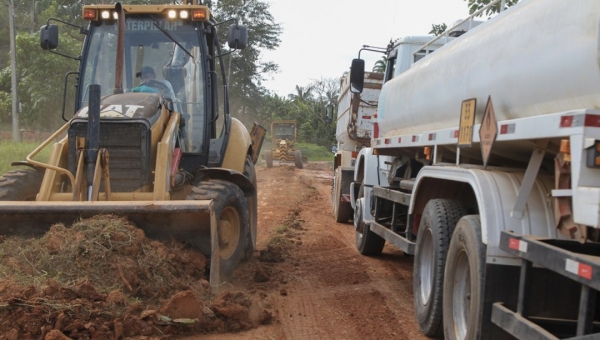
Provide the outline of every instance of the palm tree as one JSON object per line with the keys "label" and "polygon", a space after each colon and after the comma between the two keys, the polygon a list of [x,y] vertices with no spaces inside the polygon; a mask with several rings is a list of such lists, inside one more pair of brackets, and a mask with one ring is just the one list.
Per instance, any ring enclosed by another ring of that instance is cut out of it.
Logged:
{"label": "palm tree", "polygon": [[376,61],[373,67],[373,70],[371,71],[381,73],[385,72],[385,71],[387,64],[387,60],[385,56],[380,59],[381,60]]}
{"label": "palm tree", "polygon": [[310,87],[305,88],[300,86],[296,85],[295,90],[296,90],[296,94],[290,94],[289,97],[292,101],[297,102],[304,102],[308,100],[311,96],[312,88]]}

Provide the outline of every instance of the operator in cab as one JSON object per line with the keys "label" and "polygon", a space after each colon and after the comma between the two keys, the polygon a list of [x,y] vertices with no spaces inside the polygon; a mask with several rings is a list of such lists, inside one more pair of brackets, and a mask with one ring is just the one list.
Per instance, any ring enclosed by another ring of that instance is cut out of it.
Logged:
{"label": "operator in cab", "polygon": [[173,89],[170,83],[166,80],[156,80],[156,75],[153,68],[149,66],[143,66],[141,71],[136,73],[136,77],[140,77],[141,82],[138,86],[133,88],[132,91],[133,92],[162,93],[163,96],[173,101],[175,97]]}
{"label": "operator in cab", "polygon": [[136,77],[141,78],[141,83],[137,86],[132,89],[132,92],[159,93],[174,105],[170,108],[178,112],[182,112],[181,110],[181,106],[178,100],[176,98],[172,86],[169,81],[165,80],[157,80],[156,75],[153,68],[149,66],[143,66],[141,71],[136,73]]}

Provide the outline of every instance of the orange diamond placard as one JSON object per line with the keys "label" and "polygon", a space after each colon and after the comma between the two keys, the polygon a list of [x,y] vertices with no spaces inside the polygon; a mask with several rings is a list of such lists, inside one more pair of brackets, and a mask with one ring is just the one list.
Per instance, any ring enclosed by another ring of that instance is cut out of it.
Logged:
{"label": "orange diamond placard", "polygon": [[491,96],[489,96],[486,106],[485,112],[480,126],[479,135],[481,143],[481,149],[484,167],[486,167],[488,162],[492,147],[495,140],[498,132],[497,123],[492,103]]}

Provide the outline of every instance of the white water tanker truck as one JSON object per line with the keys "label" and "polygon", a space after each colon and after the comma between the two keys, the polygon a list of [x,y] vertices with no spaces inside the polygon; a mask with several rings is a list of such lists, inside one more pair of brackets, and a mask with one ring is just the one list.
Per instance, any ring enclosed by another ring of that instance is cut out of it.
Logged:
{"label": "white water tanker truck", "polygon": [[[371,146],[358,152],[350,190],[358,252],[364,255],[378,255],[387,241],[414,258],[413,294],[416,318],[424,335],[449,339],[600,339],[599,293],[600,277],[600,0],[525,0],[430,53],[432,45],[416,46],[398,44],[388,57],[388,67],[379,99],[377,116],[373,121]],[[352,64],[351,81],[353,91],[361,92],[365,63],[357,58]],[[430,54],[415,63],[416,54],[406,53],[411,49]]]}

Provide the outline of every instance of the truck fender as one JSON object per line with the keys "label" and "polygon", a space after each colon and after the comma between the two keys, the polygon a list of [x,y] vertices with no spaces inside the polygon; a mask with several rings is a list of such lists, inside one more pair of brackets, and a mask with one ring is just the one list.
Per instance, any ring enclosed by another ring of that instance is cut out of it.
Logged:
{"label": "truck fender", "polygon": [[554,214],[550,198],[553,185],[553,176],[538,176],[535,182],[521,219],[514,218],[511,214],[519,193],[524,174],[520,172],[497,170],[470,169],[454,167],[426,166],[419,173],[416,179],[410,203],[409,214],[413,216],[420,215],[427,201],[434,198],[448,198],[460,200],[472,214],[480,214],[482,233],[482,242],[487,245],[487,262],[497,264],[520,265],[520,261],[499,248],[501,231],[512,231],[518,234],[525,234],[553,238],[561,238],[555,229]]}

